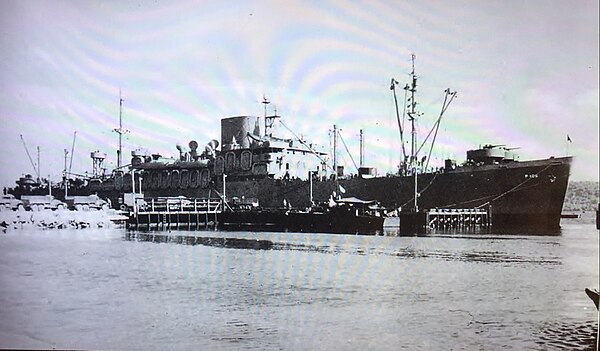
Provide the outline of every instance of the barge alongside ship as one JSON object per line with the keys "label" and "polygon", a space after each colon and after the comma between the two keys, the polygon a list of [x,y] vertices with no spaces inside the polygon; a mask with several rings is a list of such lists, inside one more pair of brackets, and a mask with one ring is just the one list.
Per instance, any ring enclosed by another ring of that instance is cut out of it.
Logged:
{"label": "barge alongside ship", "polygon": [[[179,157],[173,160],[134,151],[128,171],[117,170],[110,176],[99,175],[86,181],[86,185],[74,190],[80,193],[94,193],[110,200],[115,208],[122,204],[123,193],[131,192],[141,188],[147,198],[182,196],[190,198],[257,198],[262,208],[279,208],[284,203],[297,209],[310,208],[314,202],[326,202],[334,194],[374,200],[390,211],[415,211],[438,208],[458,208],[487,209],[492,214],[494,229],[514,229],[557,230],[560,226],[561,213],[570,173],[572,157],[553,157],[538,160],[520,161],[513,150],[497,145],[487,145],[468,151],[465,163],[458,164],[453,160],[446,160],[444,167],[431,171],[419,153],[415,140],[412,144],[410,156],[403,150],[405,160],[395,175],[378,176],[375,168],[360,166],[355,175],[345,175],[342,167],[337,166],[335,151],[330,159],[326,153],[316,151],[313,146],[300,138],[286,139],[273,136],[273,125],[281,119],[277,114],[267,115],[265,99],[265,116],[238,116],[221,119],[221,141],[211,140],[202,150],[196,141],[190,141],[187,148],[178,145]],[[413,67],[412,82],[405,87],[411,98],[408,107],[409,120],[414,126],[416,81]],[[92,152],[95,170],[102,169],[103,155]],[[450,102],[456,94],[446,90],[446,98]],[[445,99],[442,113],[449,106]],[[337,133],[334,125],[334,146]],[[397,82],[392,79],[392,91]]]}

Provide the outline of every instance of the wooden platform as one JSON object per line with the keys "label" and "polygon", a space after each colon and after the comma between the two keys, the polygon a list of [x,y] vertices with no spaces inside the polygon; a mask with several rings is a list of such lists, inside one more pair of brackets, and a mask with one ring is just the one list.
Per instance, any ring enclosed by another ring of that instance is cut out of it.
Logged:
{"label": "wooden platform", "polygon": [[480,226],[487,227],[491,226],[492,217],[490,212],[485,209],[432,209],[427,212],[427,223],[428,227],[436,229],[473,227]]}
{"label": "wooden platform", "polygon": [[437,208],[419,212],[401,212],[399,215],[400,234],[424,234],[431,230],[460,229],[472,229],[484,227],[491,227],[492,223],[492,217],[491,210],[474,208],[472,209],[444,209]]}
{"label": "wooden platform", "polygon": [[153,199],[144,206],[140,208],[136,208],[130,214],[128,224],[128,229],[155,230],[181,229],[194,230],[214,226],[218,221],[218,216],[222,211],[223,204],[221,200],[215,199],[182,199]]}

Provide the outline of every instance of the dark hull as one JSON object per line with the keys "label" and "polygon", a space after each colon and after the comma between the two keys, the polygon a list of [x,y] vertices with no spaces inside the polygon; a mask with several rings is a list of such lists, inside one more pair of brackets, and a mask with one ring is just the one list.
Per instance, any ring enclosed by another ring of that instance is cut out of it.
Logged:
{"label": "dark hull", "polygon": [[229,230],[248,230],[286,232],[327,233],[373,235],[382,233],[384,218],[372,216],[358,216],[346,211],[335,211],[338,213],[313,213],[297,212],[282,210],[262,210],[260,211],[224,212],[219,215],[219,228]]}
{"label": "dark hull", "polygon": [[591,290],[587,288],[585,288],[585,291],[588,296],[594,303],[597,309],[599,308],[599,292],[595,290]]}
{"label": "dark hull", "polygon": [[[561,212],[569,178],[571,157],[565,157],[531,161],[512,162],[498,165],[466,166],[451,171],[418,175],[419,209],[444,208],[464,208],[491,207],[493,229],[547,231],[559,230]],[[226,194],[228,199],[235,197],[257,198],[263,208],[278,208],[284,204],[284,200],[295,208],[309,207],[309,181],[296,179],[286,180],[268,178],[245,180],[236,180],[229,177],[226,183]],[[353,196],[367,200],[378,200],[385,208],[409,210],[413,208],[414,178],[409,176],[391,176],[366,179],[358,178],[340,179],[338,183],[346,190],[343,196]],[[170,182],[152,182],[150,175],[144,175],[142,186],[145,197],[171,196],[204,197],[217,198],[223,187],[221,177],[216,177],[206,184],[182,187]],[[114,206],[119,203],[120,194],[131,190],[131,182],[123,181],[110,181],[90,186],[88,191],[110,198]],[[327,201],[337,187],[334,180],[313,180],[313,198],[315,202]]]}

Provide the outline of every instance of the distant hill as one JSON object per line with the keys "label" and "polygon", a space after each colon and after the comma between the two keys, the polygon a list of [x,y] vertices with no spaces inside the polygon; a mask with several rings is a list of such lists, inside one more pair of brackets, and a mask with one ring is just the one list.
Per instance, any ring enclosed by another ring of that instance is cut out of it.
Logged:
{"label": "distant hill", "polygon": [[573,181],[569,183],[566,193],[563,208],[563,212],[571,212],[596,211],[600,199],[600,183],[591,181]]}

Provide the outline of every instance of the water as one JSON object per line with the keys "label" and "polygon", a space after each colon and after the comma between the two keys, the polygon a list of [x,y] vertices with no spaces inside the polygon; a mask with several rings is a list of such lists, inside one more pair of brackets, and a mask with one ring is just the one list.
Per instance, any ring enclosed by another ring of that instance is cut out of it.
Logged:
{"label": "water", "polygon": [[286,350],[333,349],[516,350],[595,349],[598,314],[583,288],[598,288],[598,232],[592,224],[564,223],[561,236],[441,235],[426,237],[399,237],[269,233],[215,232],[172,232],[159,235],[228,237],[266,239],[275,242],[272,250],[253,250],[145,241],[147,236],[126,236],[124,230],[14,230],[0,235],[0,348],[153,349],[282,349]]}

